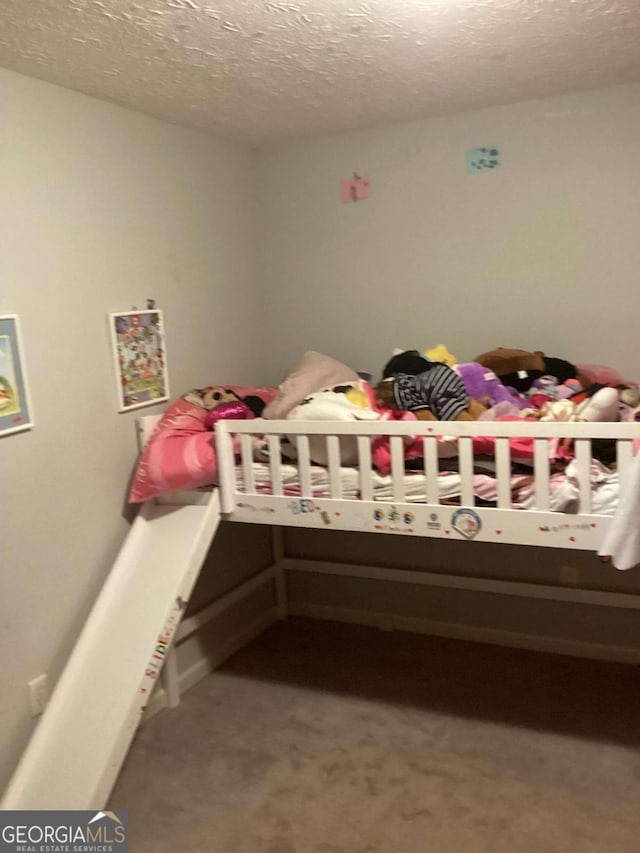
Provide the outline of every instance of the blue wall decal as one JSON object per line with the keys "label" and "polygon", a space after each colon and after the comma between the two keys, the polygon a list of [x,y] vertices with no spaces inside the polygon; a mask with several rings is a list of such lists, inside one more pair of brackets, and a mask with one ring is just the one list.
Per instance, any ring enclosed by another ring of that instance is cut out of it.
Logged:
{"label": "blue wall decal", "polygon": [[491,170],[500,166],[500,150],[495,146],[489,146],[485,147],[475,148],[467,150],[466,156],[467,173],[474,173]]}

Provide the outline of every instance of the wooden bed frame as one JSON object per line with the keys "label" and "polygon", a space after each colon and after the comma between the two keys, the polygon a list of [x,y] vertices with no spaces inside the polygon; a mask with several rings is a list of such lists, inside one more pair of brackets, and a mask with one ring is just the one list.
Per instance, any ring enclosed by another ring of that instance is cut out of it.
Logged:
{"label": "wooden bed frame", "polygon": [[[216,431],[220,487],[168,495],[143,504],[9,785],[1,806],[5,809],[76,809],[103,808],[164,666],[163,691],[166,705],[180,702],[174,645],[267,583],[274,588],[274,604],[252,631],[232,640],[217,656],[218,663],[274,620],[288,615],[286,573],[310,572],[633,610],[640,611],[640,594],[605,591],[432,572],[287,558],[281,533],[284,526],[460,540],[471,546],[474,541],[597,551],[612,519],[592,512],[589,479],[592,439],[615,439],[621,488],[630,480],[633,468],[633,440],[640,438],[639,424],[492,422],[454,423],[419,422],[311,423],[253,420],[219,422]],[[187,602],[221,520],[271,525],[273,532],[273,562],[198,612],[182,620]],[[566,514],[549,510],[549,439],[572,439],[580,483],[580,513]],[[535,509],[511,509],[509,437],[532,437],[534,444]],[[476,506],[473,494],[473,436],[496,437],[497,508]],[[437,435],[457,436],[461,492],[459,506],[446,505],[437,499]],[[425,503],[407,501],[400,474],[404,473],[403,437],[423,436],[425,468]],[[393,484],[389,501],[373,500],[371,485],[371,437],[389,436]],[[359,498],[342,497],[339,474],[341,437],[356,436],[359,460]],[[329,497],[315,497],[311,490],[309,437],[325,435],[328,460]],[[283,488],[280,448],[283,433],[297,443],[300,490],[294,497]],[[253,480],[253,437],[265,435],[269,454],[271,494],[258,493]],[[142,417],[137,425],[141,444],[149,437],[161,416]],[[627,650],[625,661],[640,663],[640,650]],[[237,435],[241,452],[238,466],[233,437]],[[238,471],[242,472],[245,487],[238,488]]]}

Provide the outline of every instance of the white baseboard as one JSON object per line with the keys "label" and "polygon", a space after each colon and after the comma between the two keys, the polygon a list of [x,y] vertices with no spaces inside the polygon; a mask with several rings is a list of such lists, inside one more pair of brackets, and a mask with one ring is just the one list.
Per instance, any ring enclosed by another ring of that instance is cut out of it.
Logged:
{"label": "white baseboard", "polygon": [[408,632],[497,645],[630,664],[640,664],[640,649],[631,647],[601,644],[565,638],[524,633],[455,623],[443,622],[426,618],[412,617],[386,613],[302,602],[288,601],[289,614],[294,615],[378,627],[384,630],[399,630]]}
{"label": "white baseboard", "polygon": [[[203,656],[184,671],[178,674],[180,695],[206,677],[236,652],[254,639],[271,625],[279,619],[276,607],[263,612],[239,631],[231,636],[210,655]],[[168,706],[167,693],[160,684],[153,694],[146,708],[142,721],[144,723]]]}

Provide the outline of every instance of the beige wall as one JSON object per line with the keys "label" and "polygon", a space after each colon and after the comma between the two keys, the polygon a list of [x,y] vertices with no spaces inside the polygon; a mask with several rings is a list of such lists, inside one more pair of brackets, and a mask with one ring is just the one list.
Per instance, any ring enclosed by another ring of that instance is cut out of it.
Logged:
{"label": "beige wall", "polygon": [[107,312],[142,307],[150,296],[166,311],[167,348],[172,392],[215,381],[254,381],[258,374],[258,356],[251,351],[245,331],[256,328],[254,296],[256,207],[254,153],[60,88],[0,70],[0,313],[20,314],[36,429],[0,439],[0,536],[2,687],[0,694],[0,788],[32,730],[26,681],[44,672],[55,680],[128,528],[123,514],[127,480],[135,457],[134,420],[138,412],[116,414],[106,319]]}
{"label": "beige wall", "polygon": [[[612,364],[639,380],[636,309],[640,256],[637,152],[640,148],[640,85],[632,85],[571,96],[536,101],[373,130],[279,145],[261,156],[261,198],[265,215],[260,264],[267,339],[263,347],[268,365],[279,378],[307,347],[321,350],[378,375],[394,346],[426,348],[443,342],[462,362],[497,346],[541,349],[553,356]],[[499,145],[503,165],[492,173],[466,174],[465,150],[482,145]],[[340,204],[338,185],[355,171],[371,177],[371,199],[355,204]]]}

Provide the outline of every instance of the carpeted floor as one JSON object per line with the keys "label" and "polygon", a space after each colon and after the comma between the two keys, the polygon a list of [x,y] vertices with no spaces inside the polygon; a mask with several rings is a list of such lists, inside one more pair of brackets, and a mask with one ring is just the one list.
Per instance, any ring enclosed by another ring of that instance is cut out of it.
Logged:
{"label": "carpeted floor", "polygon": [[110,808],[128,809],[131,853],[449,853],[640,853],[640,680],[637,668],[304,619],[291,619],[273,627],[186,694],[179,709],[162,712],[140,730],[111,799]]}

